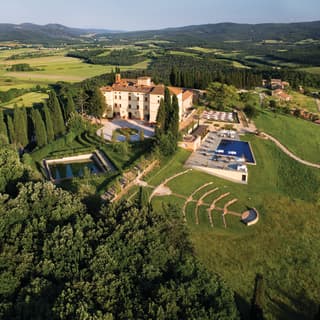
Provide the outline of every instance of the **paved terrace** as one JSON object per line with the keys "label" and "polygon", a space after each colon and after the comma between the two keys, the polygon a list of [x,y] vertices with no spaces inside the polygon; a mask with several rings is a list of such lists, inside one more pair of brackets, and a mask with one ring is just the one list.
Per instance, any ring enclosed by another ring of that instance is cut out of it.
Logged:
{"label": "paved terrace", "polygon": [[[127,120],[115,119],[111,121],[107,120],[102,120],[103,128],[102,128],[97,131],[97,135],[101,136],[101,129],[103,132],[103,136],[105,140],[110,141],[112,140],[112,132],[117,129],[120,128],[130,128],[138,130],[138,132],[143,129],[145,138],[149,138],[153,136],[154,134],[154,130],[152,127],[145,125],[144,121],[134,120]],[[139,134],[135,134],[137,135],[132,135],[130,139],[132,141],[139,141]],[[118,141],[125,141],[125,137],[121,135],[118,136]]]}
{"label": "paved terrace", "polygon": [[[223,137],[219,137],[217,133],[213,132],[209,132],[205,139],[202,143],[200,148],[193,153],[186,162],[186,166],[198,166],[211,168],[222,169],[228,169],[228,165],[230,165],[229,159],[223,157],[219,157],[221,161],[212,160],[214,153]],[[235,133],[234,138],[239,141],[240,139],[237,133]]]}

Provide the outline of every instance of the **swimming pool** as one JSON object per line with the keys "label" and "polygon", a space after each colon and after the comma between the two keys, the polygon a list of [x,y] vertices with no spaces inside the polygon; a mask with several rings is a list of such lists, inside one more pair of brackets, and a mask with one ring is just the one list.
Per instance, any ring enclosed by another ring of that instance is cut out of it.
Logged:
{"label": "swimming pool", "polygon": [[255,164],[255,162],[253,154],[249,143],[244,141],[240,141],[223,139],[220,142],[220,143],[215,151],[215,154],[218,155],[234,157],[240,158],[244,157],[246,162],[249,163]]}

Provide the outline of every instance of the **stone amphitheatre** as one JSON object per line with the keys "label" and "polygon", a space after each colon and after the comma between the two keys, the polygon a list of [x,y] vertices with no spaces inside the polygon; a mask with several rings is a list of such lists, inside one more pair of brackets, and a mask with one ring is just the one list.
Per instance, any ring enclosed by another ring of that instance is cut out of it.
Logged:
{"label": "stone amphitheatre", "polygon": [[[183,195],[172,191],[168,184],[174,180],[192,171],[192,169],[188,169],[178,173],[166,179],[160,184],[157,186],[148,185],[144,181],[142,186],[152,189],[152,192],[149,198],[150,203],[151,201],[158,197],[172,196],[183,200],[182,213],[185,222],[199,225],[205,222],[200,218],[205,212],[206,220],[211,227],[219,226],[228,227],[228,223],[226,217],[228,215],[235,217],[240,223],[243,213],[230,209],[238,200],[237,198],[232,196],[231,192],[224,192],[212,182],[205,183],[196,189],[188,196]],[[138,185],[142,185],[142,183],[138,182]]]}

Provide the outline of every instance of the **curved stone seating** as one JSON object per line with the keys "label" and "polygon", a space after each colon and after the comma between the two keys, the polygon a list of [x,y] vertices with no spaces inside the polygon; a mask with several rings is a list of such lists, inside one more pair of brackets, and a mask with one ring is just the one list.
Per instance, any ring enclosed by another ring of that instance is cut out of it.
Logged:
{"label": "curved stone seating", "polygon": [[250,226],[256,224],[259,220],[259,215],[258,211],[254,208],[253,208],[244,212],[241,217],[241,221],[248,226]]}

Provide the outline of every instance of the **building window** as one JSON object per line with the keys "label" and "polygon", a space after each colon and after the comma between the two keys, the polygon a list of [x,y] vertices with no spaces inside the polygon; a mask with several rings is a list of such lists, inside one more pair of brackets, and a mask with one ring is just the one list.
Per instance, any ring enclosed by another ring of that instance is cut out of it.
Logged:
{"label": "building window", "polygon": [[139,95],[137,98],[137,101],[139,101]]}
{"label": "building window", "polygon": [[128,108],[131,109],[131,104],[130,105],[129,103]]}
{"label": "building window", "polygon": [[136,108],[137,108],[138,111],[139,109],[139,105],[138,104]]}
{"label": "building window", "polygon": [[131,96],[129,94],[129,101],[131,101]]}
{"label": "building window", "polygon": [[115,105],[115,109],[117,107],[117,103],[115,103],[114,107]]}
{"label": "building window", "polygon": [[160,100],[158,98],[158,103],[160,103]]}
{"label": "building window", "polygon": [[148,102],[148,98],[146,96],[145,98],[145,102]]}
{"label": "building window", "polygon": [[121,104],[119,104],[119,108],[121,108]]}
{"label": "building window", "polygon": [[119,100],[121,100],[121,96],[119,96]]}
{"label": "building window", "polygon": [[117,96],[115,96],[115,99],[117,99]]}
{"label": "building window", "polygon": [[146,104],[145,106],[145,110],[148,110],[148,106]]}

